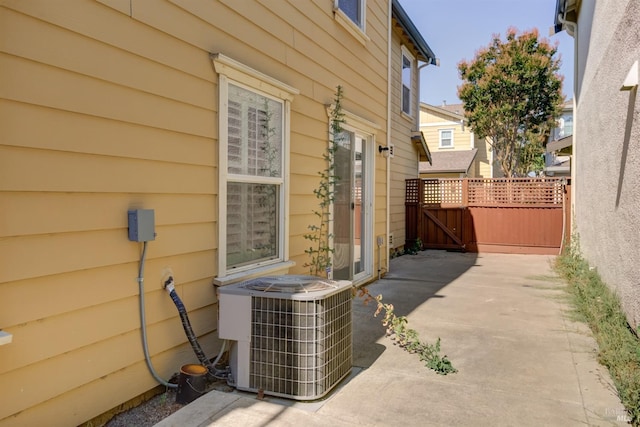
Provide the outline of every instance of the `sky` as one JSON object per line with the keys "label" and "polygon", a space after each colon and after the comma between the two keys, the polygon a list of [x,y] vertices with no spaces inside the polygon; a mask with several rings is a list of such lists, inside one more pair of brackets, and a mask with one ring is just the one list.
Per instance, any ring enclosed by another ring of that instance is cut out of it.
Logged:
{"label": "sky", "polygon": [[549,28],[553,26],[556,0],[398,0],[440,62],[439,68],[432,65],[422,68],[420,75],[421,79],[420,101],[434,105],[461,103],[457,96],[457,87],[462,83],[458,77],[457,64],[463,60],[472,60],[479,49],[489,45],[493,34],[499,34],[504,41],[507,28],[514,27],[521,31],[537,28],[541,37],[547,39],[552,43],[558,42],[558,51],[561,62],[560,74],[564,76],[563,91],[567,100],[572,97],[573,77],[573,39],[565,31],[549,37]]}

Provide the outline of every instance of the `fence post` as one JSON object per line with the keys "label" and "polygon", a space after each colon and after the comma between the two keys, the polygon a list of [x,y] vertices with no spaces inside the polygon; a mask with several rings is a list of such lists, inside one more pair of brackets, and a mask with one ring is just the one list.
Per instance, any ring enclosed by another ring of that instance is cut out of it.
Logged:
{"label": "fence post", "polygon": [[462,183],[462,207],[467,207],[469,202],[469,178],[463,178]]}
{"label": "fence post", "polygon": [[422,235],[423,231],[423,220],[424,222],[423,208],[425,204],[425,179],[419,179],[418,186],[418,192],[419,198],[417,210],[417,234],[416,238],[421,240],[421,245],[420,249],[422,250],[426,241],[426,237]]}
{"label": "fence post", "polygon": [[417,225],[420,200],[421,200],[421,195],[419,191],[419,179],[405,179],[405,240],[404,244],[406,248],[413,246],[415,243],[418,231],[418,227]]}

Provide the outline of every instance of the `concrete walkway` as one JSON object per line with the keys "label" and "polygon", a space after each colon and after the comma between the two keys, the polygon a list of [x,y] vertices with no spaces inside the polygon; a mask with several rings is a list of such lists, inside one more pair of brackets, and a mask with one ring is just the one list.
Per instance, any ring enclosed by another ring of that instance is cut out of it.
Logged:
{"label": "concrete walkway", "polygon": [[532,255],[470,254],[425,251],[415,256],[406,255],[392,260],[390,274],[368,287],[373,295],[383,293],[384,301],[394,303],[397,315],[408,315],[409,327],[417,330],[422,338],[432,341],[441,336],[443,352],[460,372],[443,377],[424,367],[417,357],[395,346],[386,338],[379,320],[372,317],[374,306],[364,306],[359,298],[354,299],[354,368],[351,376],[323,401],[303,403],[268,397],[261,401],[249,393],[212,391],[159,423],[157,427],[253,426],[535,426],[625,425],[625,413],[606,370],[596,362],[595,343],[587,327],[571,320],[561,283],[549,267],[553,257]]}

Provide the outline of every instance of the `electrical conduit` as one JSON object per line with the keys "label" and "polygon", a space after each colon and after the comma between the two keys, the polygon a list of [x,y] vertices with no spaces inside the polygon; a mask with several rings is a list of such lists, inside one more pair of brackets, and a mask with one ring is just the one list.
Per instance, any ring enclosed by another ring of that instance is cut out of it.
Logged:
{"label": "electrical conduit", "polygon": [[139,268],[138,278],[137,278],[139,289],[140,320],[141,324],[141,332],[144,355],[147,366],[150,372],[156,381],[168,388],[177,388],[179,385],[170,383],[161,378],[154,368],[151,361],[148,348],[147,340],[145,307],[144,290],[144,268],[146,256],[147,245],[147,241],[144,241],[142,253]]}

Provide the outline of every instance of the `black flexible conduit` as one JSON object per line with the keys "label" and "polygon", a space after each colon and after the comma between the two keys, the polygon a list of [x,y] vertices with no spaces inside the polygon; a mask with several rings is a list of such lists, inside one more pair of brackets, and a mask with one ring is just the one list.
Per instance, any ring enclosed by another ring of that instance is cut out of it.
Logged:
{"label": "black flexible conduit", "polygon": [[180,314],[180,320],[182,320],[182,327],[196,356],[202,365],[207,368],[208,374],[214,378],[225,380],[227,379],[229,375],[228,370],[218,369],[215,366],[222,355],[226,341],[222,343],[222,348],[220,349],[220,353],[213,363],[209,360],[200,346],[198,339],[194,333],[187,314],[187,310],[179,297],[173,284],[173,277],[171,275],[164,283],[164,288],[169,294]]}
{"label": "black flexible conduit", "polygon": [[196,356],[202,365],[206,367],[210,375],[216,378],[223,379],[227,379],[223,372],[219,372],[206,356],[199,343],[190,323],[186,308],[176,292],[172,275],[164,283],[165,290],[168,292],[176,307],[179,313],[185,333]]}

